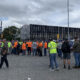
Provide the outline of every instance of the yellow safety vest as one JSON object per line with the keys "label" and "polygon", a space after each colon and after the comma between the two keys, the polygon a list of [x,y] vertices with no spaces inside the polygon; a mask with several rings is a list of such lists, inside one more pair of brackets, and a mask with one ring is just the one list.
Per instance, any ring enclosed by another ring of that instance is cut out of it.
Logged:
{"label": "yellow safety vest", "polygon": [[54,41],[50,41],[48,44],[48,49],[49,47],[50,54],[56,54],[57,52],[57,45]]}
{"label": "yellow safety vest", "polygon": [[10,48],[12,44],[10,43],[12,42],[8,42],[8,48]]}
{"label": "yellow safety vest", "polygon": [[2,45],[1,43],[1,48],[3,48],[4,47],[4,43],[2,42],[1,41]]}

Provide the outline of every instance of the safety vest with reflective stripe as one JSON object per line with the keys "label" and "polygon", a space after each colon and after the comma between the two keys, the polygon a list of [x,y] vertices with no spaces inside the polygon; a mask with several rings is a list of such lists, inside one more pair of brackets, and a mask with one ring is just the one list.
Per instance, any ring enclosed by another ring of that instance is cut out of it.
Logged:
{"label": "safety vest with reflective stripe", "polygon": [[54,41],[50,41],[48,44],[48,49],[49,47],[50,54],[56,54],[57,52],[57,45]]}
{"label": "safety vest with reflective stripe", "polygon": [[2,41],[1,44],[1,48],[4,47],[4,43]]}

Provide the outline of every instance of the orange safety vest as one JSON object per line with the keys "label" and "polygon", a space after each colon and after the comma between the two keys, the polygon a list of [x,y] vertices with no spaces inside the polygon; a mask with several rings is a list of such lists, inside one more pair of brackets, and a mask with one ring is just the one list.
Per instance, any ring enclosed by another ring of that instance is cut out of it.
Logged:
{"label": "orange safety vest", "polygon": [[22,50],[26,50],[26,43],[23,43],[22,46]]}
{"label": "orange safety vest", "polygon": [[27,42],[28,46],[28,47],[32,47],[32,42]]}
{"label": "orange safety vest", "polygon": [[15,43],[14,41],[14,48],[16,48],[18,44],[17,40]]}
{"label": "orange safety vest", "polygon": [[39,44],[39,47],[42,47],[43,45],[41,41]]}
{"label": "orange safety vest", "polygon": [[47,42],[44,43],[44,48],[47,48]]}
{"label": "orange safety vest", "polygon": [[28,44],[28,42],[25,43]]}

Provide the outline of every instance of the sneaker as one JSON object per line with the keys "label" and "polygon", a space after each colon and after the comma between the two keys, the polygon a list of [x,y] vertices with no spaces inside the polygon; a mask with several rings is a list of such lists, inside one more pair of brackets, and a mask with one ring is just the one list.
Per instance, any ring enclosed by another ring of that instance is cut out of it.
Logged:
{"label": "sneaker", "polygon": [[50,69],[50,71],[56,71],[54,69]]}
{"label": "sneaker", "polygon": [[59,68],[54,69],[57,71],[59,71]]}

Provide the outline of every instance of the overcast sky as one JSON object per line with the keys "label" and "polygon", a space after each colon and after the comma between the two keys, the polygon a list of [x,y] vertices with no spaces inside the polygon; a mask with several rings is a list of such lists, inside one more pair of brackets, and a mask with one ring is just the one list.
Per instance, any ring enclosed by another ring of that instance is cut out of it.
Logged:
{"label": "overcast sky", "polygon": [[[14,25],[20,27],[25,24],[42,24],[46,25],[61,26],[67,26],[67,0],[0,0],[0,19],[4,18],[3,21],[3,27],[8,27],[6,26]],[[80,0],[69,0],[70,2],[70,7],[69,5],[70,11],[70,26],[75,27],[80,27]]]}

